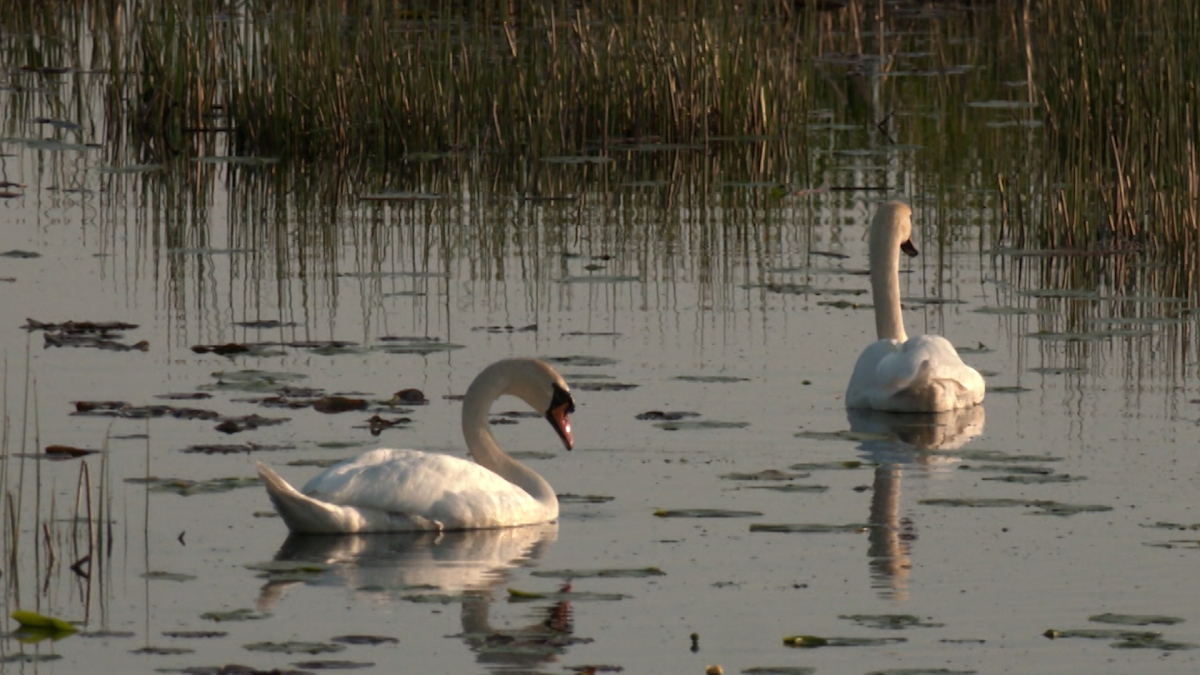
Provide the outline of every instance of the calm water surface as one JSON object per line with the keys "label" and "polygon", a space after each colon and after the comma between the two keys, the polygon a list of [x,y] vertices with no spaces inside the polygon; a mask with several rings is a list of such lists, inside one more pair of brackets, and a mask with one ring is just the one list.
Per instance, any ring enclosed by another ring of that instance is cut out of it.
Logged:
{"label": "calm water surface", "polygon": [[[106,173],[105,149],[46,150],[19,139],[52,134],[31,122],[0,140],[4,179],[26,184],[21,196],[0,201],[0,251],[35,252],[39,257],[0,257],[0,344],[6,361],[7,484],[21,524],[13,561],[3,566],[4,610],[34,609],[80,623],[83,634],[32,644],[2,640],[5,672],[154,672],[242,663],[266,671],[324,659],[376,664],[369,672],[558,672],[589,665],[652,673],[787,667],[825,672],[1191,673],[1197,669],[1196,544],[1195,525],[1200,440],[1190,305],[1149,288],[1118,287],[1107,280],[1154,264],[1132,256],[1095,259],[1091,281],[1071,277],[1065,258],[996,255],[989,194],[958,187],[943,201],[911,167],[925,157],[919,149],[838,155],[868,146],[857,134],[819,130],[829,162],[859,185],[896,185],[890,192],[833,193],[774,201],[736,174],[702,188],[668,171],[675,188],[623,184],[646,159],[617,154],[611,169],[564,182],[584,186],[583,199],[524,202],[469,178],[448,185],[418,174],[390,188],[441,194],[432,201],[312,203],[268,178],[286,169],[181,161],[150,173]],[[320,470],[297,462],[341,458],[381,444],[461,454],[458,395],[483,365],[514,354],[554,359],[577,393],[576,450],[567,454],[536,418],[497,428],[497,436],[565,494],[612,498],[565,501],[557,525],[490,533],[290,540],[259,485],[180,496],[126,478],[250,479],[260,459],[296,483]],[[840,399],[855,358],[872,336],[864,230],[876,203],[895,196],[913,202],[921,256],[905,264],[902,286],[909,332],[941,332],[962,348],[992,388],[981,409],[937,420],[848,417]],[[413,424],[371,436],[362,411],[331,415],[259,405],[273,390],[233,389],[231,373],[252,369],[293,376],[286,384],[383,400],[401,388],[421,388],[430,404],[384,417],[411,416]],[[227,436],[210,420],[74,415],[76,401],[118,401],[288,420]],[[138,326],[112,339],[147,351],[46,346],[43,332],[22,330],[25,321],[125,321]],[[81,464],[87,464],[95,509],[108,509],[111,539],[74,573],[88,542],[72,529]],[[260,356],[196,354],[195,344],[352,342],[272,347]],[[1161,631],[1160,640],[1042,636],[1048,630]],[[47,444],[107,449],[103,459],[34,460]],[[245,647],[263,642],[338,645],[339,652],[278,654]],[[881,640],[864,646],[785,647],[792,635]],[[758,512],[731,518],[658,517],[673,508]],[[182,451],[199,444],[258,444],[248,452],[214,455]],[[1178,622],[1142,626],[1093,620],[1104,613]],[[752,532],[761,524],[825,526],[830,532]],[[647,411],[697,413],[674,424],[637,418]],[[330,641],[349,634],[395,638],[367,645]],[[246,609],[251,619],[217,621],[204,614]],[[159,395],[199,392],[212,398],[164,401]],[[767,470],[789,472],[787,480],[746,479]],[[262,319],[284,322],[265,330],[237,325]],[[508,588],[549,597],[513,601]],[[415,351],[411,337],[441,341]]]}

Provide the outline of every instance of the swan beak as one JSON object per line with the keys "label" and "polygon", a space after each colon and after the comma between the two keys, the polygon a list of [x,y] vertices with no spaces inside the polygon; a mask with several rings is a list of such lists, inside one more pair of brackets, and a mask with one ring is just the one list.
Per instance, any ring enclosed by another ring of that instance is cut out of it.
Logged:
{"label": "swan beak", "polygon": [[918,251],[910,238],[901,243],[900,248],[904,253],[910,257],[914,257],[918,255]]}
{"label": "swan beak", "polygon": [[573,447],[573,438],[568,413],[572,411],[574,406],[569,403],[564,403],[557,406],[553,407],[547,412],[546,417],[562,441],[566,450],[570,451]]}

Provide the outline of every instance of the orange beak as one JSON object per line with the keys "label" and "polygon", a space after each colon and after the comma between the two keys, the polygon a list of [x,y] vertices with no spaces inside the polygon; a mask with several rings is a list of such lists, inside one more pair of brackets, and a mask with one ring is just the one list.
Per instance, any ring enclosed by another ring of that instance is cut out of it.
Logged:
{"label": "orange beak", "polygon": [[568,402],[551,408],[546,414],[546,417],[562,441],[566,450],[570,451],[573,447],[573,438],[570,425],[569,414],[573,409],[573,405]]}

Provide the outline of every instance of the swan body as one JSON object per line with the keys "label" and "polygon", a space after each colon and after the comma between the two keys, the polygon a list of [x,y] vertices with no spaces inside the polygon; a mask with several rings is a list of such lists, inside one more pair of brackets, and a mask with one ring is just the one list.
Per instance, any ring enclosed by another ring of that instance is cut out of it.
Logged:
{"label": "swan body", "polygon": [[339,463],[322,472],[298,490],[260,462],[257,470],[276,509],[292,533],[321,534],[491,529],[549,522],[558,519],[558,503],[555,493],[545,479],[504,452],[496,442],[489,428],[488,411],[494,400],[505,394],[515,395],[546,416],[568,451],[574,445],[568,417],[575,405],[565,381],[549,365],[534,359],[505,359],[485,368],[472,382],[463,400],[462,430],[473,461],[453,456],[405,449],[377,449]]}
{"label": "swan body", "polygon": [[858,358],[846,392],[845,401],[848,408],[901,412],[942,412],[975,406],[983,400],[985,388],[982,375],[964,363],[951,343],[942,336],[924,335],[908,338],[902,323],[899,284],[899,251],[914,257],[918,252],[911,242],[911,208],[902,202],[892,201],[880,206],[872,222],[869,238],[870,272],[878,340],[867,347]]}

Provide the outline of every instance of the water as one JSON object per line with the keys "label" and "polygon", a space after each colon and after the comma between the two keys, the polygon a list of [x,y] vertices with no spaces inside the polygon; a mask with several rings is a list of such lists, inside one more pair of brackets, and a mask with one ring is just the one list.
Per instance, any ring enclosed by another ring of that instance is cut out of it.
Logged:
{"label": "water", "polygon": [[[37,654],[51,672],[140,672],[238,664],[266,670],[326,659],[371,663],[378,672],[561,672],[575,666],[621,666],[629,672],[696,672],[784,666],[827,672],[1192,672],[1196,669],[1195,534],[1198,517],[1191,492],[1199,471],[1192,301],[1170,292],[1169,272],[1142,256],[1024,257],[995,252],[996,201],[975,174],[942,193],[919,167],[937,152],[912,146],[876,153],[869,134],[817,128],[810,143],[831,162],[835,183],[897,186],[889,192],[830,192],[772,201],[764,178],[799,167],[753,171],[716,153],[721,181],[704,179],[704,152],[618,153],[609,168],[559,166],[539,179],[542,193],[577,196],[565,201],[523,200],[468,161],[399,174],[388,188],[441,198],[378,203],[333,197],[287,167],[177,161],[150,172],[107,173],[109,152],[3,141],[5,179],[26,184],[21,196],[3,200],[0,251],[34,251],[36,258],[0,257],[7,415],[6,485],[20,511],[15,565],[5,564],[3,610],[32,609],[80,623],[81,634],[50,642],[0,641],[7,672]],[[131,477],[250,478],[257,459],[300,482],[320,469],[289,462],[342,457],[382,444],[461,454],[456,395],[485,364],[513,354],[551,358],[576,391],[575,452],[563,453],[543,421],[522,419],[496,434],[563,493],[612,498],[564,501],[558,525],[492,533],[289,540],[260,486],[182,496],[126,481]],[[906,264],[901,283],[908,331],[945,333],[985,375],[991,389],[981,409],[914,427],[911,420],[847,417],[840,396],[873,323],[867,291],[865,227],[877,202],[892,196],[913,202],[921,256]],[[269,393],[213,386],[245,368],[296,375],[289,384],[383,400],[401,388],[420,388],[431,402],[405,413],[414,423],[371,436],[363,414],[261,407]],[[75,402],[111,400],[289,420],[227,436],[210,420],[74,416]],[[139,326],[112,339],[125,345],[147,340],[148,351],[44,346],[43,332],[22,330],[25,319],[123,321]],[[87,538],[71,527],[82,464],[87,464],[94,511],[111,524],[85,563]],[[196,354],[195,344],[336,341],[355,343],[337,350],[272,345],[262,357]],[[1043,637],[1048,629],[1161,631],[1161,641]],[[108,450],[101,457],[41,462],[19,456],[53,444]],[[877,645],[796,649],[782,643],[792,635],[884,639]],[[345,647],[337,652],[277,654],[245,646],[293,641]],[[728,518],[658,518],[659,509],[722,509],[762,514]],[[454,348],[400,354],[386,337],[435,339]],[[286,446],[231,454],[184,453],[189,446],[222,443]],[[1179,623],[1136,626],[1089,620],[1105,613],[1181,619]],[[766,524],[831,526],[834,532],[752,532]],[[649,411],[698,413],[675,426],[636,417]],[[10,121],[9,138],[49,134],[23,118]],[[787,481],[731,479],[767,470],[804,474]],[[353,634],[395,638],[375,645],[334,641]],[[258,618],[216,621],[203,615],[237,610]],[[164,400],[158,394],[198,392],[209,399]],[[286,324],[261,330],[237,324],[262,319]],[[785,141],[741,141],[751,153]],[[174,637],[177,631],[221,631],[218,637]],[[660,168],[667,186],[637,182]],[[188,653],[135,653],[145,647],[187,649]],[[549,596],[513,601],[507,589]]]}

